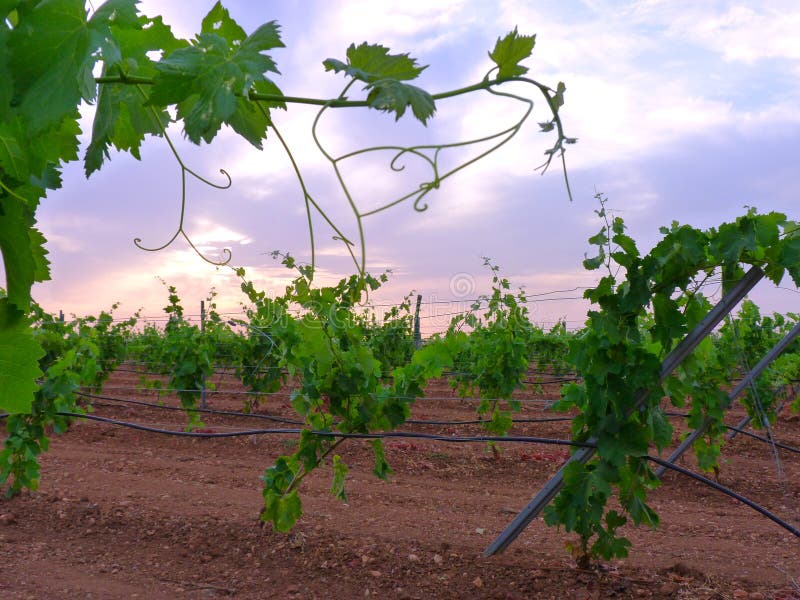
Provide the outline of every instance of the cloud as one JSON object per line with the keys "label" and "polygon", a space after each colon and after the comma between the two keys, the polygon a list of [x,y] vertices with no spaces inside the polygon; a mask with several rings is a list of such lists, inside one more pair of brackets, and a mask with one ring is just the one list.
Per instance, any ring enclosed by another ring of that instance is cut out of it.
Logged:
{"label": "cloud", "polygon": [[694,43],[707,48],[721,55],[727,61],[750,64],[767,59],[800,59],[800,39],[797,34],[800,29],[800,6],[790,0],[746,5],[733,2],[637,2],[633,15],[645,22],[655,23],[664,26],[669,36]]}
{"label": "cloud", "polygon": [[[673,218],[703,227],[736,217],[744,203],[797,215],[796,149],[800,139],[800,59],[796,3],[783,1],[770,4],[641,0],[622,4],[605,0],[527,2],[522,0],[385,3],[341,2],[328,4],[313,0],[301,3],[230,2],[231,14],[249,31],[272,18],[279,20],[287,47],[273,53],[283,74],[274,80],[286,94],[334,98],[345,85],[344,77],[324,72],[320,61],[329,56],[342,59],[350,42],[379,42],[431,64],[419,83],[435,92],[477,82],[492,65],[486,55],[496,38],[513,28],[538,35],[529,75],[553,87],[561,80],[568,85],[562,115],[567,135],[580,138],[566,153],[575,200],[569,204],[557,163],[543,178],[533,171],[555,139],[535,124],[550,117],[536,90],[512,87],[537,101],[531,120],[508,145],[443,182],[426,198],[430,210],[417,214],[409,201],[365,220],[368,266],[375,272],[391,266],[395,272],[388,287],[374,296],[393,300],[415,287],[427,298],[451,299],[450,280],[457,273],[469,273],[485,284],[481,255],[491,255],[515,284],[537,293],[583,285],[594,276],[579,269],[589,236],[597,232],[595,189],[605,193],[643,250]],[[174,281],[194,306],[215,284],[231,307],[242,299],[232,273],[203,263],[182,241],[158,254],[143,253],[131,245],[136,235],[155,245],[170,238],[181,214],[179,171],[161,140],[146,143],[141,164],[117,155],[87,185],[75,164],[65,174],[65,188],[47,198],[39,212],[41,227],[50,240],[56,281],[37,288],[37,296],[68,311],[93,312],[117,300],[145,303],[158,313],[166,298],[155,274]],[[217,181],[219,167],[233,176],[232,190],[218,191],[190,181],[186,204],[187,228],[202,251],[215,255],[226,246],[261,286],[279,291],[292,275],[264,254],[278,247],[306,261],[310,256],[303,198],[289,160],[272,132],[261,153],[226,130],[210,146],[195,148],[174,135],[186,164]],[[324,146],[337,155],[375,144],[399,145],[459,142],[504,129],[515,122],[525,105],[484,93],[438,102],[437,115],[428,126],[363,109],[329,111],[319,127]],[[314,145],[309,131],[317,108],[295,105],[273,114],[302,171],[308,189],[347,236],[357,239],[356,223],[329,164]],[[431,179],[419,160],[407,159],[405,172],[391,172],[386,152],[342,162],[342,172],[361,209],[374,207]],[[352,262],[323,219],[314,215],[320,284],[354,271]],[[180,36],[192,36],[211,3],[145,1],[144,11],[163,14]],[[575,300],[538,301],[534,317],[544,320],[566,315],[578,324],[586,306]],[[451,168],[486,146],[441,151],[441,169]],[[361,97],[362,91],[352,87],[350,97]]]}
{"label": "cloud", "polygon": [[245,234],[233,231],[221,225],[204,218],[195,218],[193,224],[194,231],[191,236],[194,243],[198,245],[208,245],[234,243],[241,245],[246,245],[251,244],[253,240]]}
{"label": "cloud", "polygon": [[316,64],[326,57],[344,58],[346,48],[353,42],[357,45],[363,41],[385,45],[395,52],[409,52],[423,64],[428,62],[421,57],[428,55],[468,34],[471,29],[481,26],[485,15],[495,10],[493,3],[486,0],[443,0],[435,2],[424,0],[410,0],[400,3],[371,2],[367,3],[355,0],[333,2],[312,2],[297,4],[300,10],[289,16],[293,22],[286,27],[287,36],[294,35],[293,30],[302,29],[302,48],[298,49],[306,64]]}

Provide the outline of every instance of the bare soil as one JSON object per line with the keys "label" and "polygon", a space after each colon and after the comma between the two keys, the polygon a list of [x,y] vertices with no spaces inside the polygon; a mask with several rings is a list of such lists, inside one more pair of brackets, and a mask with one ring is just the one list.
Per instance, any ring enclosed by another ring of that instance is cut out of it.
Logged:
{"label": "bare soil", "polygon": [[[303,482],[304,516],[290,535],[276,533],[257,520],[262,503],[259,477],[278,455],[292,452],[294,436],[278,435],[209,439],[171,437],[83,420],[52,441],[51,450],[41,457],[41,489],[0,502],[0,599],[144,598],[493,598],[504,599],[699,598],[718,599],[800,598],[800,543],[796,537],[738,502],[683,476],[669,473],[650,501],[663,520],[659,529],[629,527],[624,531],[634,544],[629,558],[579,570],[564,546],[575,539],[536,519],[505,553],[484,559],[482,552],[559,467],[568,454],[562,447],[507,443],[498,458],[481,443],[450,443],[413,439],[386,440],[386,455],[396,474],[386,483],[373,476],[370,444],[355,440],[342,445],[342,456],[349,467],[346,504],[329,497],[330,471],[322,468]],[[782,474],[768,445],[739,435],[725,448],[719,482],[763,505],[797,527],[800,500],[800,456],[782,451]],[[94,399],[95,414],[180,431],[186,423],[182,412]],[[413,408],[414,419],[473,419],[475,402],[456,398],[445,383],[436,383]],[[175,400],[136,390],[140,376],[121,370],[112,376],[103,394],[176,406]],[[289,425],[213,414],[204,419],[208,430],[218,432]],[[557,393],[557,386],[545,386],[543,392],[528,391],[521,416],[531,418],[553,416],[543,405]],[[513,434],[568,438],[568,422],[541,422],[516,425]],[[776,438],[800,448],[800,423],[786,413],[774,427]],[[447,435],[480,435],[479,426],[413,425],[405,429]],[[229,393],[208,394],[211,409],[240,410],[245,396]],[[257,411],[291,418],[286,393],[271,397]],[[219,375],[216,381],[219,390],[242,391],[231,377]],[[729,422],[737,421],[742,412],[733,409]],[[680,464],[693,467],[689,457]]]}

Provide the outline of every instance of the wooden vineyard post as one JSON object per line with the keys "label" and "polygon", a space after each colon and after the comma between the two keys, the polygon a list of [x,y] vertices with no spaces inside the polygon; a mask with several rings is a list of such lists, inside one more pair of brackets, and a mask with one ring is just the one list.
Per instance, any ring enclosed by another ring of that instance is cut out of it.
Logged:
{"label": "wooden vineyard post", "polygon": [[[662,383],[671,373],[722,320],[765,275],[760,268],[753,266],[745,275],[720,301],[693,330],[669,354],[663,361],[658,384]],[[567,465],[573,462],[587,463],[596,452],[595,448],[583,447],[574,452],[551,479],[545,484],[527,506],[520,512],[482,554],[486,557],[504,551],[539,513],[547,506],[563,487],[563,477]],[[637,392],[634,410],[644,402],[649,394],[649,390]],[[587,440],[587,444],[596,444],[597,439],[593,437]]]}
{"label": "wooden vineyard post", "polygon": [[421,346],[421,339],[420,316],[420,311],[422,298],[421,294],[418,294],[416,300],[416,304],[414,320],[414,343],[415,349],[419,349]]}
{"label": "wooden vineyard post", "polygon": [[[207,396],[206,383],[206,379],[205,374],[202,374],[201,379],[201,408],[206,409]],[[205,305],[204,300],[200,300],[200,326],[201,336],[204,335],[205,329]]]}

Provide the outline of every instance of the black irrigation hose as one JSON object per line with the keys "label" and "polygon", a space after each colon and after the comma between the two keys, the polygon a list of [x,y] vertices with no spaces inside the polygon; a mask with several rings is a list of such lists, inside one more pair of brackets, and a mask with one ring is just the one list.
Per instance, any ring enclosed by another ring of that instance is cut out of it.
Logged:
{"label": "black irrigation hose", "polygon": [[[431,420],[409,419],[403,422],[406,424],[425,425],[435,425],[439,426],[456,425],[483,424],[490,422],[482,419],[464,420],[441,420],[443,421]],[[512,419],[512,423],[537,423],[552,422],[571,421],[573,417],[545,417],[541,418],[524,418]]]}
{"label": "black irrigation hose", "polygon": [[[382,439],[393,438],[424,439],[428,440],[461,443],[484,442],[504,442],[537,443],[566,446],[589,447],[595,447],[589,444],[562,439],[525,436],[451,436],[411,432],[348,433],[329,431],[310,430],[311,434],[324,437],[363,439]],[[305,429],[295,428],[257,429],[228,432],[192,432],[162,429],[95,415],[63,411],[56,414],[63,416],[86,419],[148,432],[184,437],[207,438],[217,438],[240,437],[255,435],[286,434],[299,434]]]}
{"label": "black irrigation hose", "polygon": [[[303,421],[255,413],[197,408],[195,412],[210,414],[267,420],[280,423],[302,425]],[[166,410],[183,411],[183,407],[168,406],[149,402],[76,392],[76,395],[88,398],[131,404]],[[487,423],[482,419],[464,420],[441,420],[407,419],[403,424],[442,426],[452,426],[478,424]],[[543,417],[541,418],[522,418],[512,419],[512,423],[538,423],[571,421],[573,417]],[[724,426],[729,429],[766,443],[770,443],[769,438],[729,425]],[[800,449],[775,441],[775,445],[780,448],[793,453],[800,454]],[[687,413],[667,412],[667,416],[688,417]]]}
{"label": "black irrigation hose", "polygon": [[205,438],[215,438],[242,437],[251,435],[274,434],[297,434],[302,432],[302,429],[294,428],[260,429],[226,432],[217,432],[211,433],[207,432],[181,431],[158,428],[89,414],[85,414],[63,411],[55,414],[69,417],[86,419],[119,426],[141,431],[180,437]]}
{"label": "black irrigation hose", "polygon": [[550,384],[559,383],[564,383],[580,381],[584,379],[581,377],[564,377],[562,378],[557,378],[548,380],[536,381],[526,380],[522,381],[523,384],[534,385]]}
{"label": "black irrigation hose", "polygon": [[[255,413],[248,413],[237,411],[231,411],[198,408],[193,410],[200,413],[268,420],[281,423],[303,425],[303,421]],[[151,402],[100,395],[81,392],[76,392],[77,396],[94,399],[137,405],[157,409],[176,411],[186,411],[181,407],[164,405]],[[488,422],[480,419],[466,420],[441,420],[407,419],[404,424],[445,426],[452,425],[459,425],[482,424]],[[573,417],[544,417],[540,418],[524,418],[512,419],[512,423],[529,423],[552,422],[571,421]]]}
{"label": "black irrigation hose", "polygon": [[[535,443],[576,447],[589,447],[596,448],[596,444],[592,444],[560,439],[522,436],[486,436],[452,437],[410,432],[395,432],[352,434],[327,431],[310,431],[314,436],[359,439],[376,439],[399,438],[422,439],[454,443],[487,442],[512,442]],[[59,412],[59,415],[93,420],[143,431],[185,437],[221,438],[271,434],[299,434],[302,429],[268,429],[221,433],[208,433],[167,430],[91,415],[83,415],[79,413]],[[694,472],[654,456],[646,455],[644,458],[668,469],[673,470],[704,484],[742,503],[771,520],[800,539],[800,531],[765,508],[728,488]]]}
{"label": "black irrigation hose", "polygon": [[[535,443],[576,447],[597,447],[593,444],[576,442],[569,440],[523,436],[486,436],[452,437],[410,432],[394,432],[355,434],[341,433],[329,431],[310,431],[317,436],[359,439],[383,439],[394,438],[423,439],[454,443],[487,442],[510,442]],[[283,428],[275,429],[261,429],[220,433],[190,432],[161,429],[93,415],[68,412],[57,412],[62,416],[87,419],[142,431],[181,437],[206,438],[223,438],[273,434],[299,434],[304,430]],[[673,470],[704,484],[742,503],[771,520],[800,539],[800,530],[781,519],[768,510],[743,496],[703,476],[654,456],[648,455],[643,457],[663,467]],[[3,413],[0,418],[9,416]]]}
{"label": "black irrigation hose", "polygon": [[[165,393],[191,392],[199,394],[203,391],[202,388],[166,388],[152,387],[104,385],[102,389],[110,389],[136,391],[141,393],[148,392]],[[276,396],[285,395],[285,392],[260,392],[241,390],[230,390],[206,389],[206,394],[221,394],[251,396]],[[95,389],[96,386],[78,386],[78,389]]]}
{"label": "black irrigation hose", "polygon": [[[224,411],[224,410],[196,408],[192,412],[230,416],[243,417],[266,420],[282,423],[302,425],[303,421],[296,420],[258,413],[247,413],[235,411]],[[136,405],[165,410],[178,411],[186,411],[183,407],[163,405],[149,402],[130,399],[125,399],[80,392],[76,392],[77,396],[88,398]]]}
{"label": "black irrigation hose", "polygon": [[[496,401],[509,401],[505,398],[482,398],[475,396],[464,397],[458,396],[423,396],[419,397],[403,396],[389,396],[393,399],[402,399],[416,401],[463,401],[478,402],[483,400]],[[145,392],[166,394],[166,393],[189,392],[200,393],[203,389],[197,388],[157,388],[129,386],[103,385],[103,389],[110,390],[124,390],[145,393]],[[262,397],[273,396],[285,396],[299,388],[286,391],[272,392],[263,392],[232,390],[206,390],[207,394],[224,394]],[[554,401],[536,398],[514,398],[510,400],[531,404],[538,403],[549,404]],[[78,389],[89,390],[96,389],[96,386],[78,386]]]}
{"label": "black irrigation hose", "polygon": [[771,520],[791,533],[800,539],[800,530],[791,525],[756,503],[716,482],[682,467],[656,457],[648,455],[647,459],[665,468],[673,470],[696,480],[741,502]]}
{"label": "black irrigation hose", "polygon": [[773,444],[777,447],[788,451],[794,453],[800,454],[800,449],[770,439],[764,436],[759,435],[731,425],[724,425],[728,429],[763,442]]}
{"label": "black irrigation hose", "polygon": [[[247,413],[236,411],[227,411],[211,409],[203,409],[197,408],[196,412],[246,418],[248,417],[290,424],[302,425],[303,421],[266,415],[259,413]],[[76,392],[78,396],[116,402],[134,404],[159,409],[180,411],[184,408],[163,405],[149,402]],[[417,425],[450,426],[481,424],[487,422],[481,419],[465,420],[440,420],[408,419],[403,423]],[[513,418],[512,423],[538,423],[571,421],[573,417],[544,417],[540,418]],[[766,443],[770,442],[769,438],[729,425],[724,426],[729,429]],[[800,454],[800,449],[780,442],[775,442],[776,446],[790,452]],[[674,412],[665,412],[667,416],[681,417],[685,418],[690,416],[686,413]]]}
{"label": "black irrigation hose", "polygon": [[[759,435],[731,425],[722,424],[728,429],[763,442],[773,444],[780,448],[790,452],[800,454],[800,449],[795,447],[772,440],[764,436]],[[678,412],[669,411],[664,413],[667,416],[687,418],[690,414]]]}

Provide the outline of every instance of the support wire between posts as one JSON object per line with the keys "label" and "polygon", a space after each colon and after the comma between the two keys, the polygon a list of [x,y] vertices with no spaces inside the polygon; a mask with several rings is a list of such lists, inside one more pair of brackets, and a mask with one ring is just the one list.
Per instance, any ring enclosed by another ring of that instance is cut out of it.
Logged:
{"label": "support wire between posts", "polygon": [[[670,374],[748,293],[764,276],[764,272],[759,267],[753,266],[690,333],[669,354],[663,362],[658,384],[662,384]],[[576,450],[559,470],[540,490],[527,506],[520,512],[482,554],[488,557],[505,550],[540,512],[548,505],[563,487],[565,470],[570,463],[577,462],[584,464],[588,462],[596,452],[595,448],[584,447]],[[634,411],[643,404],[649,395],[650,390],[641,390],[636,396]],[[597,439],[593,437],[587,440],[587,444],[597,444]]]}

